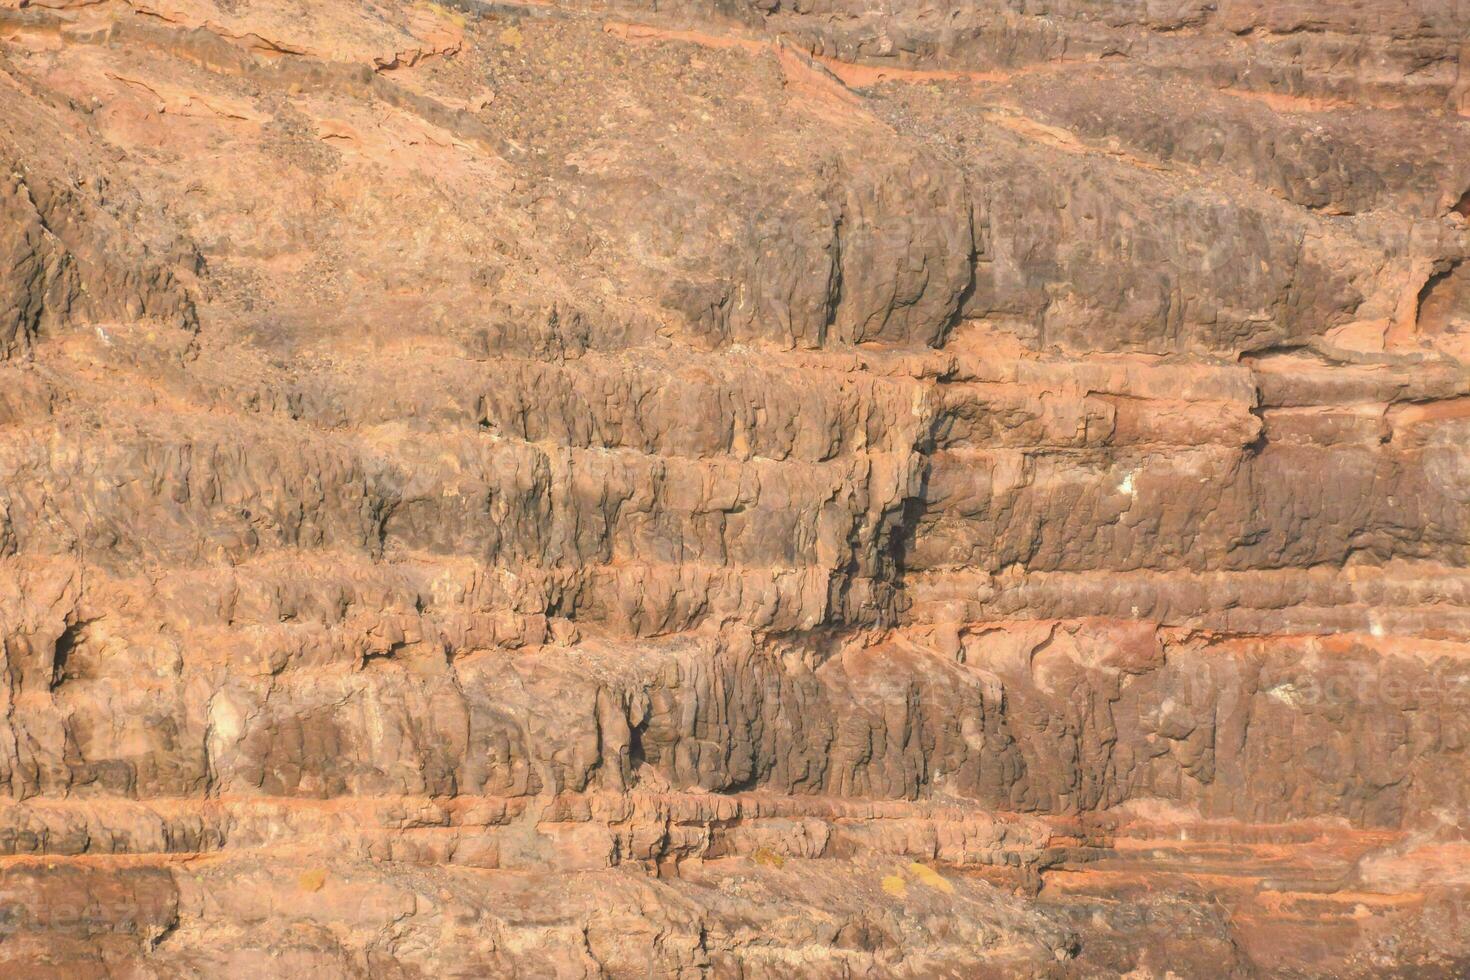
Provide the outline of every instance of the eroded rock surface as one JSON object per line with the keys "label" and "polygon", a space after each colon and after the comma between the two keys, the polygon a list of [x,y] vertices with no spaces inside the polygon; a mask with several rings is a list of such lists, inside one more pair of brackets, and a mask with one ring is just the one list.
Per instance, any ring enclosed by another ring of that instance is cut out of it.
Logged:
{"label": "eroded rock surface", "polygon": [[1441,0],[1293,3],[767,0],[644,4],[235,0],[0,0],[0,974],[57,976],[1463,976],[1470,963],[1470,102],[1470,12]]}

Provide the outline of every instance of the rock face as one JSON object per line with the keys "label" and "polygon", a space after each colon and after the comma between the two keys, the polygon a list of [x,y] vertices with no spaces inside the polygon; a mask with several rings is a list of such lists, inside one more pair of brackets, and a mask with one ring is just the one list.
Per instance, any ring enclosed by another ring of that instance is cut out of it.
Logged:
{"label": "rock face", "polygon": [[1470,960],[1470,8],[1448,0],[900,0],[731,0],[589,6],[473,0],[0,0],[0,975],[34,977],[1465,976]]}

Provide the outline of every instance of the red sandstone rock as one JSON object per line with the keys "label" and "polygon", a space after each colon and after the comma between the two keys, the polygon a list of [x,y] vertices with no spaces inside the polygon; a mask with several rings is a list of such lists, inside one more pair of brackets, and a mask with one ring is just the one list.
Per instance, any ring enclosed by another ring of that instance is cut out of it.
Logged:
{"label": "red sandstone rock", "polygon": [[1466,743],[1470,741],[1470,121],[1465,12],[1447,3],[1082,2],[639,4],[0,0],[0,974],[24,976],[1461,976],[1470,966]]}

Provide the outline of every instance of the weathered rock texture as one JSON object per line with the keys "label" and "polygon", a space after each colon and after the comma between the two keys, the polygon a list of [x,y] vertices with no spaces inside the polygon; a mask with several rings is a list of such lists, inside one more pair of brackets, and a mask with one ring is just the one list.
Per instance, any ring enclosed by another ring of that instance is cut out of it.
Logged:
{"label": "weathered rock texture", "polygon": [[643,977],[1465,975],[1470,951],[1470,9],[1449,0],[899,0],[728,0],[591,7],[454,0],[0,0],[0,973],[6,976]]}

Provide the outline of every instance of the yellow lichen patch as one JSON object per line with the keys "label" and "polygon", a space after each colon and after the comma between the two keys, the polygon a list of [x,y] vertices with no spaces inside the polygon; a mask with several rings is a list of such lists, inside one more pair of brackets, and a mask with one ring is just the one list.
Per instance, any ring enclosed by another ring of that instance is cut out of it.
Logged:
{"label": "yellow lichen patch", "polygon": [[519,48],[524,40],[522,33],[517,27],[512,26],[506,28],[499,33],[498,38],[501,44],[511,48]]}
{"label": "yellow lichen patch", "polygon": [[900,874],[888,875],[882,879],[882,887],[885,893],[898,898],[904,898],[907,894],[907,887],[904,879]]}
{"label": "yellow lichen patch", "polygon": [[324,886],[327,876],[326,870],[321,868],[314,868],[304,872],[299,876],[298,883],[303,890],[315,892],[320,890]]}
{"label": "yellow lichen patch", "polygon": [[785,865],[785,857],[765,846],[761,846],[756,849],[752,857],[755,863],[762,866],[780,868]]}
{"label": "yellow lichen patch", "polygon": [[909,870],[920,883],[948,894],[953,894],[955,890],[954,884],[944,877],[932,867],[915,862],[909,866]]}
{"label": "yellow lichen patch", "polygon": [[463,13],[434,3],[423,2],[417,6],[422,9],[437,17],[450,23],[461,29],[467,25],[467,18]]}

